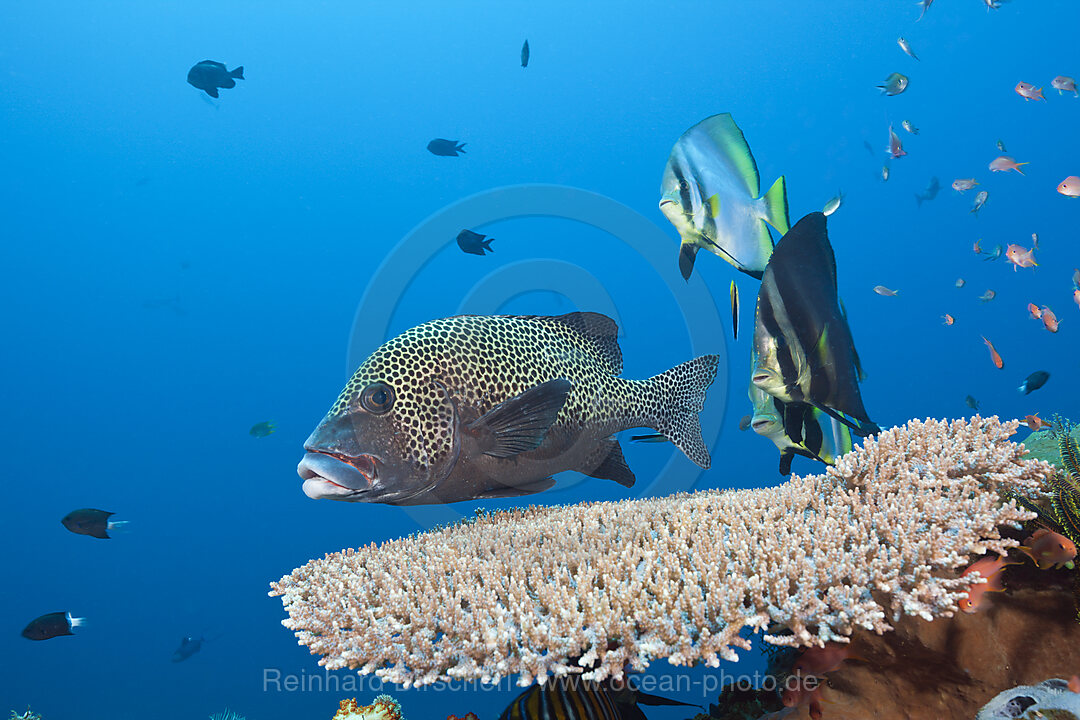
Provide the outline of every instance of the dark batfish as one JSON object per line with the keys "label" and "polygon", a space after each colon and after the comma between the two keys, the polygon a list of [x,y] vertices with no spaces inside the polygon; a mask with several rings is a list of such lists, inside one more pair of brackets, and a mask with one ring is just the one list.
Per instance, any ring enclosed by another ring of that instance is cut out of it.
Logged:
{"label": "dark batfish", "polygon": [[1018,389],[1026,395],[1042,387],[1050,379],[1050,374],[1045,371],[1036,371],[1026,378]]}
{"label": "dark batfish", "polygon": [[534,685],[515,698],[499,717],[499,720],[646,720],[638,705],[657,706],[695,706],[691,704],[645,693],[609,682],[586,681],[574,676],[564,676],[550,680],[543,685]]}
{"label": "dark batfish", "polygon": [[65,528],[74,533],[101,539],[111,539],[107,531],[119,529],[126,525],[127,521],[110,522],[108,518],[115,514],[97,509],[85,508],[70,512],[61,521]]}
{"label": "dark batfish", "polygon": [[521,68],[527,68],[529,62],[530,54],[529,41],[526,39],[522,47],[520,56],[521,58]]}
{"label": "dark batfish", "polygon": [[967,395],[965,398],[965,404],[970,408],[974,410],[979,410],[979,403],[972,395]]}
{"label": "dark batfish", "polygon": [[175,663],[183,661],[189,658],[196,653],[200,651],[204,640],[202,637],[196,639],[192,637],[183,637],[180,645],[173,654],[171,660]]}
{"label": "dark batfish", "polygon": [[752,378],[753,384],[786,403],[799,402],[808,403],[846,424],[861,436],[875,434],[880,430],[869,418],[862,401],[858,385],[860,374],[852,336],[838,297],[835,257],[827,236],[825,216],[819,211],[803,217],[778,243],[763,276],[757,302],[753,346],[756,356]]}
{"label": "dark batfish", "polygon": [[740,420],[738,426],[740,431],[745,431],[751,428],[752,420],[752,415],[744,415]]}
{"label": "dark batfish", "polygon": [[465,143],[457,141],[442,139],[434,139],[428,143],[427,148],[434,155],[446,157],[456,157],[460,154],[465,154],[464,147]]}
{"label": "dark batfish", "polygon": [[204,91],[213,98],[219,98],[218,88],[229,89],[234,88],[236,79],[244,79],[244,67],[240,66],[231,71],[227,70],[225,65],[219,62],[208,60],[204,60],[193,66],[189,71],[187,78],[188,83],[197,88]]}
{"label": "dark batfish", "polygon": [[85,618],[75,618],[66,612],[55,612],[40,616],[27,625],[21,633],[23,637],[36,641],[46,640],[65,635],[73,635],[72,628],[85,626]]}
{"label": "dark batfish", "polygon": [[484,235],[465,229],[458,234],[456,240],[458,245],[464,253],[485,256],[485,251],[494,252],[490,245],[495,238],[487,238]]}
{"label": "dark batfish", "polygon": [[606,315],[579,312],[560,316],[460,316],[426,322],[386,342],[360,365],[327,415],[305,443],[306,454],[297,469],[308,497],[402,505],[431,504],[527,495],[551,488],[556,473],[573,470],[630,487],[636,481],[613,434],[632,428],[647,427],[666,436],[690,459],[705,469],[711,462],[697,419],[720,360],[717,355],[704,355],[644,381],[619,378],[623,366],[616,323]]}
{"label": "dark batfish", "polygon": [[931,178],[931,179],[925,191],[921,194],[915,194],[916,203],[919,208],[923,202],[931,201],[935,199],[941,189],[940,180],[935,176]]}

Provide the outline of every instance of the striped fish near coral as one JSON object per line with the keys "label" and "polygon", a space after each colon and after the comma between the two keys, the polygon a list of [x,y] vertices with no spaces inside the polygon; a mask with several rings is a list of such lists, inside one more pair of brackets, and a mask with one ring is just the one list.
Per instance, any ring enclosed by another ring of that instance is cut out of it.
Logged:
{"label": "striped fish near coral", "polygon": [[308,497],[405,505],[447,503],[475,499],[521,496],[546,490],[554,484],[553,474],[573,470],[630,487],[636,481],[613,434],[635,427],[649,427],[673,442],[687,457],[705,469],[711,461],[697,420],[718,365],[717,355],[704,355],[646,380],[621,379],[622,361],[615,321],[598,313],[573,313],[561,316],[461,316],[427,322],[385,343],[360,365],[326,416],[305,443],[306,454],[297,469]]}
{"label": "striped fish near coral", "polygon": [[640,692],[624,685],[617,685],[609,681],[599,682],[586,681],[576,676],[565,676],[550,681],[543,685],[535,685],[519,695],[499,716],[499,720],[648,720],[638,705],[659,706],[696,706],[692,704]]}
{"label": "striped fish near coral", "polygon": [[680,234],[679,268],[684,279],[690,279],[698,250],[707,249],[747,274],[759,279],[774,248],[769,225],[782,234],[788,232],[789,226],[785,179],[781,176],[764,195],[759,197],[760,179],[755,160],[742,132],[728,112],[705,119],[685,132],[672,148],[662,179],[660,209]]}
{"label": "striped fish near coral", "polygon": [[[803,218],[778,243],[763,276],[757,302],[753,343],[752,385],[784,403],[805,403],[849,427],[855,435],[865,436],[879,432],[878,426],[870,420],[861,398],[858,382],[862,374],[848,322],[838,297],[835,257],[827,236],[825,215],[812,212]],[[838,450],[848,443],[838,436],[834,444]],[[757,401],[754,408],[763,407],[763,403]]]}

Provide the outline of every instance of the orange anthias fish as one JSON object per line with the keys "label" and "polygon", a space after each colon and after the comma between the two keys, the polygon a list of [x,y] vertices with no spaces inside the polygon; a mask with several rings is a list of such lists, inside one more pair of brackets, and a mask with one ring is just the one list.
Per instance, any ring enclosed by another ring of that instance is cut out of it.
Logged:
{"label": "orange anthias fish", "polygon": [[1080,197],[1080,176],[1069,176],[1062,181],[1057,187],[1057,192],[1067,197],[1075,198]]}
{"label": "orange anthias fish", "polygon": [[946,314],[942,316],[943,320],[943,325],[950,326],[954,324],[955,320],[950,314]]}
{"label": "orange anthias fish", "polygon": [[980,243],[980,240],[977,239],[974,243],[973,248],[974,252],[978,255],[983,254]]}
{"label": "orange anthias fish", "polygon": [[846,659],[861,659],[852,655],[850,644],[834,643],[827,643],[822,647],[809,647],[802,652],[795,661],[792,667],[792,672],[804,676],[814,676],[819,677],[838,669]]}
{"label": "orange anthias fish", "polygon": [[1063,567],[1073,569],[1077,551],[1075,544],[1069,538],[1045,528],[1038,528],[1033,535],[1025,539],[1024,544],[1017,549],[1030,556],[1039,569],[1052,568],[1057,569]]}
{"label": "orange anthias fish", "polygon": [[1042,88],[1036,88],[1033,84],[1021,81],[1015,87],[1015,92],[1025,98],[1025,100],[1045,100],[1042,94]]}
{"label": "orange anthias fish", "polygon": [[1008,156],[1002,155],[992,161],[989,165],[989,169],[994,172],[1003,172],[1013,170],[1022,175],[1025,174],[1020,170],[1020,166],[1030,164],[1029,162],[1017,163],[1012,157]]}
{"label": "orange anthias fish", "polygon": [[1041,318],[1046,329],[1052,333],[1057,333],[1059,328],[1059,322],[1055,314],[1047,306],[1043,306],[1041,312]]}
{"label": "orange anthias fish", "polygon": [[1014,272],[1019,268],[1026,268],[1038,266],[1034,256],[1034,249],[1027,249],[1019,245],[1014,244],[1010,244],[1005,252],[1006,258],[1014,265]]}
{"label": "orange anthias fish", "polygon": [[1033,415],[1026,415],[1023,422],[1034,432],[1038,432],[1050,424],[1038,417],[1038,412]]}
{"label": "orange anthias fish", "polygon": [[1036,320],[1041,319],[1042,313],[1038,306],[1033,303],[1028,303],[1027,308],[1030,314],[1031,318]]}
{"label": "orange anthias fish", "polygon": [[1080,288],[1076,289],[1075,289],[1073,294],[1073,298],[1077,305],[1080,306]]}
{"label": "orange anthias fish", "polygon": [[986,557],[979,560],[963,571],[961,578],[976,572],[987,582],[973,585],[969,588],[967,597],[959,600],[958,605],[963,612],[971,614],[986,608],[989,604],[989,599],[984,596],[986,592],[999,592],[1004,590],[1001,579],[1001,573],[1005,566],[1019,564],[1014,562],[1007,562],[1001,557]]}
{"label": "orange anthias fish", "polygon": [[1000,355],[996,350],[991,342],[987,338],[983,337],[984,342],[989,349],[993,364],[999,369],[1003,369],[1003,361]]}
{"label": "orange anthias fish", "polygon": [[903,149],[901,141],[899,137],[894,131],[892,125],[889,126],[889,144],[887,150],[889,153],[891,158],[896,159],[908,154]]}

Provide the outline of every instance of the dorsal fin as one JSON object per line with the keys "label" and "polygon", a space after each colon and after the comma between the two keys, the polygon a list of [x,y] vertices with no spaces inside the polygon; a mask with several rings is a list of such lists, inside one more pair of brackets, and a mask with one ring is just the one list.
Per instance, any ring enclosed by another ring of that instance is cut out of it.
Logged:
{"label": "dorsal fin", "polygon": [[592,312],[575,312],[564,315],[551,317],[550,319],[572,328],[590,343],[608,366],[613,375],[621,374],[623,366],[622,354],[618,342],[618,327],[616,322],[611,318],[600,313]]}

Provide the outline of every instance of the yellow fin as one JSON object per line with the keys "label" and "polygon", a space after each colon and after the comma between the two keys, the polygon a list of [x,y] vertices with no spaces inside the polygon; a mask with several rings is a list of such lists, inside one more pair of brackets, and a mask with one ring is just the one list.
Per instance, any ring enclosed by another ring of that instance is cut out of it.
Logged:
{"label": "yellow fin", "polygon": [[715,218],[719,216],[721,202],[719,194],[716,194],[707,199],[706,203],[708,206],[711,217]]}

